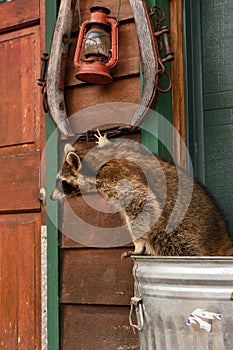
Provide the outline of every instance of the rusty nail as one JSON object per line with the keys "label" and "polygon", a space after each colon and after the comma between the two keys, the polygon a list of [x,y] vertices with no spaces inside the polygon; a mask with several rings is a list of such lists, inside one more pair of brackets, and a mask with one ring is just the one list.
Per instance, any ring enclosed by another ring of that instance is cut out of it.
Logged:
{"label": "rusty nail", "polygon": [[64,104],[62,100],[60,103],[59,101],[59,108],[60,110],[64,110]]}
{"label": "rusty nail", "polygon": [[67,53],[62,53],[61,56],[61,62],[60,73],[59,82],[58,86],[61,91],[64,91],[65,85],[65,81],[66,65],[67,57]]}
{"label": "rusty nail", "polygon": [[46,79],[47,64],[49,59],[49,54],[47,53],[43,53],[41,57],[41,60],[42,62],[40,76],[38,80],[38,85],[41,87],[43,87],[46,80]]}
{"label": "rusty nail", "polygon": [[62,38],[62,42],[65,44],[68,43],[69,39],[67,34],[65,34],[67,33],[63,34]]}
{"label": "rusty nail", "polygon": [[49,54],[47,53],[43,53],[41,56],[41,60],[44,61],[48,61],[49,59]]}

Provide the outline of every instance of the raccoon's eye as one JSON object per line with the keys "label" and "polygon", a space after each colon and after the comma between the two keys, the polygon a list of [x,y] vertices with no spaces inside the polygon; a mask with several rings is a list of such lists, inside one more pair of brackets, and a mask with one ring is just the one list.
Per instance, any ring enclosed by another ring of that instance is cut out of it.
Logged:
{"label": "raccoon's eye", "polygon": [[62,181],[61,179],[57,179],[56,184],[57,189],[61,192],[63,192],[63,188]]}
{"label": "raccoon's eye", "polygon": [[72,185],[68,183],[64,180],[62,182],[62,186],[64,194],[68,194],[72,192],[74,189],[73,185]]}

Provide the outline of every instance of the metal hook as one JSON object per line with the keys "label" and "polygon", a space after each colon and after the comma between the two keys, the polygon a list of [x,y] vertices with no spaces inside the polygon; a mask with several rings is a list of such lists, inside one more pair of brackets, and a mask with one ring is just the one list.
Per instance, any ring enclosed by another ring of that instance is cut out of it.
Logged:
{"label": "metal hook", "polygon": [[163,74],[168,78],[169,84],[167,88],[166,89],[162,89],[159,85],[156,85],[156,89],[160,92],[162,93],[166,93],[170,91],[172,87],[172,83],[171,78],[168,72],[166,71],[165,70],[162,74],[161,71],[158,70],[155,74],[155,78],[159,75]]}
{"label": "metal hook", "polygon": [[47,53],[43,53],[41,57],[41,60],[42,62],[40,76],[38,80],[38,86],[42,87],[41,88],[42,95],[43,101],[43,107],[46,114],[48,111],[47,95],[46,88],[46,81],[47,67],[49,59],[49,54]]}
{"label": "metal hook", "polygon": [[[163,10],[160,6],[156,5],[152,6],[150,14],[151,17],[154,18],[157,23],[158,26],[162,25],[161,24],[165,19],[165,14]],[[156,10],[159,10],[157,11],[162,16],[156,16]]]}

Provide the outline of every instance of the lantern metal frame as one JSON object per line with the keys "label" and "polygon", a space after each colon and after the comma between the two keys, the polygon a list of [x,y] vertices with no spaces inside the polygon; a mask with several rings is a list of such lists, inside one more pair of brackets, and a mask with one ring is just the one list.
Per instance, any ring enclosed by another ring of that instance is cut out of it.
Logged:
{"label": "lantern metal frame", "polygon": [[[107,84],[112,82],[114,80],[110,74],[110,69],[116,65],[118,61],[118,23],[116,19],[112,17],[109,17],[110,13],[110,10],[104,7],[99,6],[95,6],[90,8],[91,13],[89,20],[84,21],[80,28],[80,30],[75,53],[74,58],[74,64],[78,71],[78,73],[74,76],[79,80],[94,84]],[[83,53],[84,43],[85,38],[90,31],[95,29],[100,30],[104,33],[110,37],[110,47],[109,57],[104,60],[102,55],[98,53],[92,56],[88,57],[82,57]]]}

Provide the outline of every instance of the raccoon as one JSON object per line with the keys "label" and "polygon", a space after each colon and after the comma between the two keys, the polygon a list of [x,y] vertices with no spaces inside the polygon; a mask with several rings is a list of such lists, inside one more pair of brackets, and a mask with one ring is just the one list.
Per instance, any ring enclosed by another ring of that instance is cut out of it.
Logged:
{"label": "raccoon", "polygon": [[[119,139],[119,141],[107,139],[106,135],[101,136],[99,132],[96,136],[98,139],[97,146],[82,159],[75,149],[67,144],[65,148],[65,157],[63,165],[57,176],[55,189],[51,195],[51,200],[63,200],[63,198],[97,191],[101,197],[110,202],[121,214],[131,235],[135,248],[133,252],[124,252],[123,257],[134,255],[173,256],[233,256],[233,244],[230,235],[227,221],[215,200],[202,184],[171,163],[164,160],[157,156],[153,155],[141,145],[135,142]],[[172,214],[174,219],[179,218],[177,223],[170,225]],[[190,201],[186,202],[191,189]],[[182,191],[178,191],[182,182]]]}

